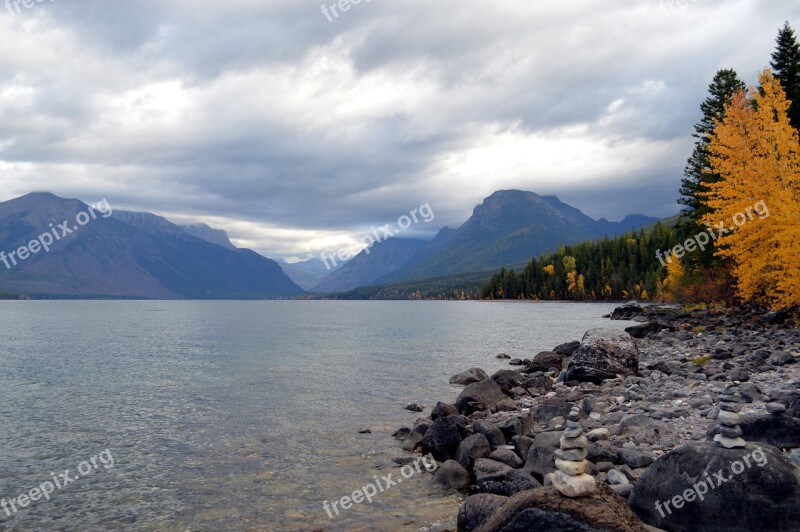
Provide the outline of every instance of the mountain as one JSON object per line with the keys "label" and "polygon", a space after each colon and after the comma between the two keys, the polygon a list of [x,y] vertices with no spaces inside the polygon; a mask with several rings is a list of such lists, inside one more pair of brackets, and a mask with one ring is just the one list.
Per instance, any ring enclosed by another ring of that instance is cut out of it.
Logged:
{"label": "mountain", "polygon": [[[305,261],[291,264],[282,259],[274,259],[280,266],[282,270],[293,282],[304,290],[308,290],[321,282],[330,272],[325,267],[324,263],[318,259],[312,259]],[[231,250],[238,250],[230,240],[226,231],[212,228],[205,223],[179,226],[187,233],[202,239],[208,242],[216,244]],[[330,271],[339,269],[340,265]]]}
{"label": "mountain", "polygon": [[[147,213],[113,212],[106,202],[107,209],[92,208],[76,199],[64,199],[48,193],[34,193],[0,204],[0,259],[10,263],[0,262],[0,291],[37,297],[181,299],[256,299],[294,296],[305,293],[285,275],[276,262],[245,249],[233,249],[203,240],[161,217]],[[32,253],[23,260],[17,249],[38,238],[43,242],[52,241],[45,250],[39,245],[29,246]],[[60,235],[52,239],[46,235]]]}
{"label": "mountain", "polygon": [[427,244],[424,240],[410,239],[401,239],[395,237],[373,245],[361,252],[335,272],[326,277],[321,283],[314,287],[313,291],[326,293],[347,291],[355,288],[372,284],[377,280],[395,271],[405,265],[423,249]]}
{"label": "mountain", "polygon": [[226,248],[230,250],[234,250],[238,249],[232,244],[226,231],[212,228],[204,223],[199,223],[197,224],[193,224],[180,226],[185,232],[206,241]]}
{"label": "mountain", "polygon": [[286,275],[294,282],[302,288],[306,290],[310,290],[317,285],[326,277],[343,266],[343,262],[328,270],[322,260],[318,259],[310,259],[305,261],[294,263],[289,263],[282,259],[277,259],[277,261]]}
{"label": "mountain", "polygon": [[629,216],[619,222],[592,219],[579,210],[564,203],[554,196],[541,196],[535,193],[516,190],[502,190],[494,193],[477,206],[469,220],[456,230],[448,230],[431,241],[427,250],[411,260],[401,269],[379,279],[377,285],[433,278],[468,272],[478,272],[527,261],[545,252],[554,251],[560,246],[616,235],[654,223],[657,219],[639,215]]}
{"label": "mountain", "polygon": [[657,222],[663,220],[642,215],[629,215],[624,217],[622,221],[618,222],[611,222],[602,217],[598,222],[598,229],[604,232],[603,236],[608,236],[611,238],[622,235],[627,232],[647,227]]}

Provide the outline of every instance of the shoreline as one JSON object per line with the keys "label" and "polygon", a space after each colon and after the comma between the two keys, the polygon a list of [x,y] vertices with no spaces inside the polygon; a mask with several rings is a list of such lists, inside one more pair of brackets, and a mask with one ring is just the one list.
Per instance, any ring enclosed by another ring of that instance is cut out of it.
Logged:
{"label": "shoreline", "polygon": [[[591,339],[563,344],[529,359],[508,359],[509,367],[489,376],[476,367],[454,376],[451,382],[465,387],[454,403],[439,402],[429,416],[418,418],[412,426],[399,429],[394,435],[406,452],[433,454],[439,466],[432,481],[467,497],[458,514],[458,530],[502,530],[496,523],[530,518],[531,505],[546,513],[554,491],[555,456],[572,408],[578,408],[587,439],[586,468],[599,488],[587,499],[556,498],[559,505],[567,501],[572,519],[591,528],[604,517],[619,530],[645,530],[644,526],[673,528],[705,511],[709,527],[719,526],[726,516],[710,502],[692,505],[691,511],[650,515],[642,506],[643,495],[678,481],[659,471],[660,481],[654,482],[654,472],[680,452],[698,452],[715,459],[743,449],[721,448],[712,441],[718,431],[741,434],[749,451],[765,448],[772,459],[767,467],[781,470],[791,496],[788,501],[775,501],[780,518],[800,529],[800,401],[800,333],[792,316],[750,308],[689,310],[676,306],[625,304],[607,317],[641,323],[628,328],[624,338],[609,334],[600,340],[611,347],[602,363],[617,364],[633,346],[636,367],[617,375],[605,374],[596,367],[580,368],[580,359]],[[720,398],[731,392],[734,388],[742,425],[720,426]],[[748,515],[756,521],[763,520],[760,510],[750,508]],[[739,495],[742,504],[757,502],[752,494]],[[451,530],[443,522],[429,530]]]}

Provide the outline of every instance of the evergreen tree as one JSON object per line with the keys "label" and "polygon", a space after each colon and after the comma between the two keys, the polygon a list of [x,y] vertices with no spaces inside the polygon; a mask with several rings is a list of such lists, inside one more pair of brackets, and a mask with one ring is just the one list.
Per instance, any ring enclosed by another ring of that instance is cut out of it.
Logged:
{"label": "evergreen tree", "polygon": [[[681,186],[679,203],[685,205],[684,220],[679,227],[679,231],[683,237],[689,237],[699,233],[705,229],[699,222],[702,217],[711,213],[705,195],[709,189],[709,185],[721,179],[719,175],[712,173],[709,161],[709,139],[716,126],[716,121],[720,121],[724,118],[725,108],[737,91],[745,91],[746,87],[733,69],[721,69],[716,74],[709,88],[710,96],[700,105],[703,116],[700,122],[695,125],[693,137],[697,139],[692,155],[688,160]],[[706,251],[694,254],[689,261],[692,266],[708,266],[715,263],[713,248],[708,247]]]}
{"label": "evergreen tree", "polygon": [[787,21],[783,28],[779,31],[776,50],[772,55],[771,65],[787,97],[791,103],[788,112],[790,123],[795,129],[800,129],[800,46],[793,30]]}

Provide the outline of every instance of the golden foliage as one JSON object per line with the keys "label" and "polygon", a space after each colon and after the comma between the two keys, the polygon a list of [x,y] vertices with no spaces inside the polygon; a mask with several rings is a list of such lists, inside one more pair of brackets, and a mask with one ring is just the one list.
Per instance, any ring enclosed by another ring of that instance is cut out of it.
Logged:
{"label": "golden foliage", "polygon": [[681,300],[680,293],[681,283],[685,274],[684,269],[679,258],[670,251],[665,260],[666,260],[667,276],[664,281],[664,285],[665,291],[670,301]]}
{"label": "golden foliage", "polygon": [[579,299],[583,299],[585,294],[585,280],[583,275],[578,274],[574,271],[570,271],[567,276],[567,284],[569,293],[575,297]]}
{"label": "golden foliage", "polygon": [[[786,307],[800,304],[800,147],[797,131],[790,126],[787,114],[789,103],[778,80],[766,69],[760,77],[763,93],[755,88],[736,94],[726,109],[725,117],[710,136],[710,161],[713,172],[722,176],[723,180],[711,184],[707,196],[709,206],[715,211],[701,218],[702,223],[711,227],[723,222],[731,231],[721,236],[717,243],[717,254],[731,259],[734,264],[733,271],[740,297],[759,301],[773,308]],[[753,215],[753,205],[762,204],[767,216]],[[736,220],[743,221],[742,225],[731,223]]]}

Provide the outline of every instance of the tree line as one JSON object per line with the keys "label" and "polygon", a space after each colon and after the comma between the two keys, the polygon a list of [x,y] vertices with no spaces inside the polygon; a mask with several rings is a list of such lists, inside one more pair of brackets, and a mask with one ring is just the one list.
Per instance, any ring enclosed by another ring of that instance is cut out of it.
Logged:
{"label": "tree line", "polygon": [[571,301],[637,299],[657,299],[665,297],[664,286],[667,274],[661,260],[657,258],[657,252],[671,249],[678,242],[678,233],[675,227],[667,223],[660,222],[651,227],[627,233],[619,237],[561,247],[555,252],[531,260],[522,272],[518,273],[511,269],[501,268],[482,289],[481,296],[486,299],[571,300]]}

